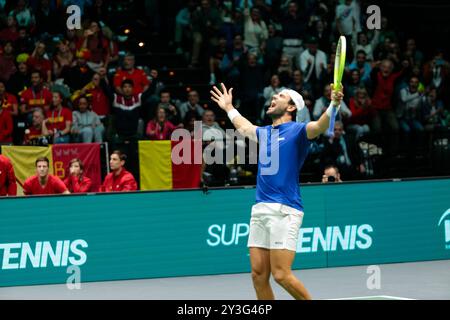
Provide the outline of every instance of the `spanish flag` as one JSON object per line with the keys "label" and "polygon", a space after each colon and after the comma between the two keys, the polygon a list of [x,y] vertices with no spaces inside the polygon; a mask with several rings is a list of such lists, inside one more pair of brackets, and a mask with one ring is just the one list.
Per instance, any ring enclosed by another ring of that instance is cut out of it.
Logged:
{"label": "spanish flag", "polygon": [[202,154],[201,144],[195,143],[194,141],[178,142],[167,140],[159,141],[139,141],[140,184],[140,190],[167,190],[189,188],[198,188],[201,180],[201,152]]}

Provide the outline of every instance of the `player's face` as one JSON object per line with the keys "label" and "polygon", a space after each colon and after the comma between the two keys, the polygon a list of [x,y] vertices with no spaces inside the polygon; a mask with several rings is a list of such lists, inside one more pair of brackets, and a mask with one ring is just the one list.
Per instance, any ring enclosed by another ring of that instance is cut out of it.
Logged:
{"label": "player's face", "polygon": [[291,99],[289,95],[284,92],[280,92],[280,93],[273,95],[271,104],[270,105],[266,113],[268,115],[274,118],[283,116],[291,105],[290,106],[289,102]]}
{"label": "player's face", "polygon": [[36,167],[37,175],[42,178],[46,177],[48,175],[48,171],[49,169],[48,165],[46,161],[41,161],[37,163]]}
{"label": "player's face", "polygon": [[123,167],[123,161],[121,160],[117,154],[112,154],[110,158],[110,168],[112,171],[116,171]]}

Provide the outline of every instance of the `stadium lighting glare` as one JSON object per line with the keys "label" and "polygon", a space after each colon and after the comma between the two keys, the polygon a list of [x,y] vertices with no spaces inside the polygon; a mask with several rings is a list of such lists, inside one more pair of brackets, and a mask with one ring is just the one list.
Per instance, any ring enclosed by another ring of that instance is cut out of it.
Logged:
{"label": "stadium lighting glare", "polygon": [[138,43],[139,47],[141,47],[141,48],[145,46],[145,43],[141,41],[141,42]]}
{"label": "stadium lighting glare", "polygon": [[132,31],[131,30],[127,28],[127,29],[124,30],[125,35],[126,34],[128,34]]}

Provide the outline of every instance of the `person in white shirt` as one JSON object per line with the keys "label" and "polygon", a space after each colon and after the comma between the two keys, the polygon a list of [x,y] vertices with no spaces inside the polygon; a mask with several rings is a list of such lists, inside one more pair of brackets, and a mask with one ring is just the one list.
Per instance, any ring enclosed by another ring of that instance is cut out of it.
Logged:
{"label": "person in white shirt", "polygon": [[326,72],[327,64],[327,58],[326,54],[322,51],[318,49],[318,43],[317,38],[313,37],[309,37],[307,41],[307,50],[303,51],[299,59],[299,63],[300,69],[304,77],[304,82],[311,87],[314,94],[320,94],[321,87],[319,88],[321,76]]}
{"label": "person in white shirt", "polygon": [[336,6],[336,15],[335,13],[336,21],[336,27],[339,33],[348,37],[350,37],[354,31],[360,32],[361,28],[359,20],[360,10],[359,4],[355,1],[351,0],[345,0],[344,3]]}
{"label": "person in white shirt", "polygon": [[[329,105],[331,100],[331,89],[330,85],[326,85],[323,92],[323,96],[315,101],[315,103],[313,111],[313,119],[315,120],[319,119],[321,115],[325,112]],[[336,118],[338,120],[342,120],[343,118],[347,118],[351,117],[352,114],[350,110],[347,106],[344,101],[341,101],[340,109],[338,114]]]}

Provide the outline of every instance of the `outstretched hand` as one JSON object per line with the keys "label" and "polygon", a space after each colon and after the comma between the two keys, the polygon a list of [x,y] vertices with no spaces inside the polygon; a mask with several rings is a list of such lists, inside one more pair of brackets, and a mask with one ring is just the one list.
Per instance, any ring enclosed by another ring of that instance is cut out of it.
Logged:
{"label": "outstretched hand", "polygon": [[227,92],[227,89],[223,83],[221,83],[222,91],[221,91],[215,86],[214,85],[213,90],[210,91],[211,95],[211,100],[217,103],[221,109],[225,110],[227,112],[233,109],[232,100],[232,94],[233,88],[230,88]]}

